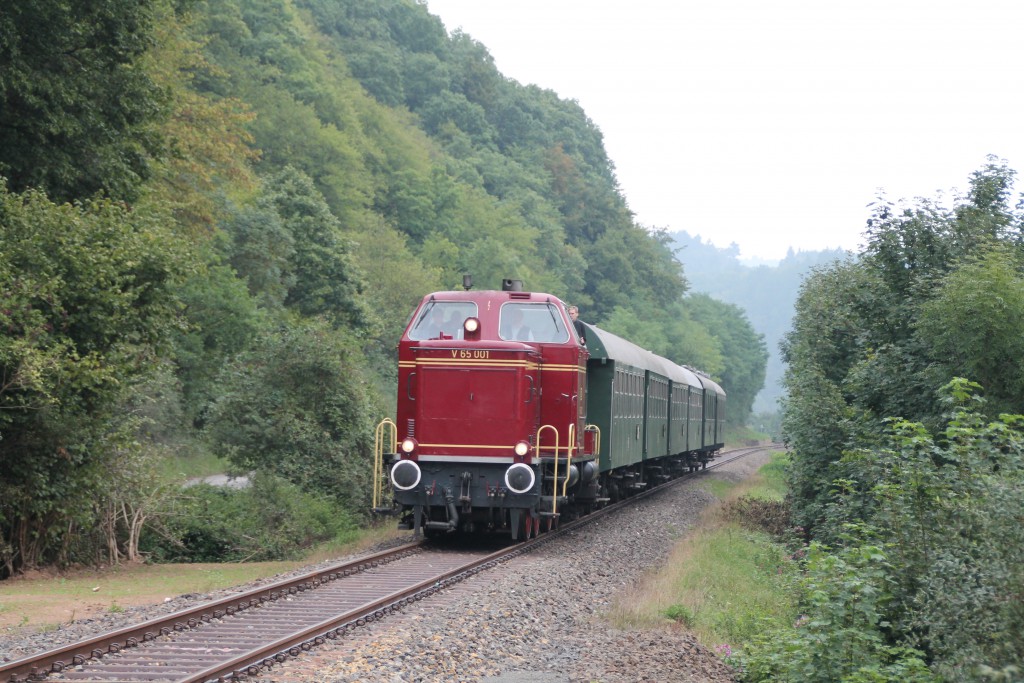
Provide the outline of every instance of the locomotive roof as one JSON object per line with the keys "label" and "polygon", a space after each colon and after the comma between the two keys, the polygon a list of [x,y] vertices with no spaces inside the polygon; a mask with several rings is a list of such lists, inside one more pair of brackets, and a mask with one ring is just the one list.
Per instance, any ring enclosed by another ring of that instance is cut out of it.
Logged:
{"label": "locomotive roof", "polygon": [[591,359],[606,359],[631,365],[640,369],[647,370],[666,377],[675,383],[701,388],[701,384],[695,373],[607,331],[587,323],[587,341]]}
{"label": "locomotive roof", "polygon": [[423,297],[423,302],[432,300],[451,301],[514,300],[537,302],[548,302],[553,303],[562,301],[557,297],[546,292],[516,291],[507,291],[475,289],[471,290],[453,290],[433,292]]}

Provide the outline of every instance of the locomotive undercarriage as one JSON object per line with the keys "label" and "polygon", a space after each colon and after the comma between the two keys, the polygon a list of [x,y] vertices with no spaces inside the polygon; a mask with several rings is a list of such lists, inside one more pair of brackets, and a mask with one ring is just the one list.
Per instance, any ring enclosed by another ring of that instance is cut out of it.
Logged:
{"label": "locomotive undercarriage", "polygon": [[560,460],[556,485],[554,459],[544,459],[532,467],[534,483],[528,491],[517,493],[509,489],[504,478],[510,464],[479,464],[475,463],[421,462],[422,478],[416,488],[395,491],[395,501],[400,508],[399,526],[430,537],[458,531],[464,533],[492,533],[509,534],[513,540],[528,538],[557,525],[558,519],[571,519],[590,511],[599,503],[596,466],[592,460],[576,461],[569,467],[564,459]]}
{"label": "locomotive undercarriage", "polygon": [[594,460],[577,460],[567,469],[565,459],[559,460],[556,484],[554,458],[545,458],[531,467],[535,481],[528,491],[517,493],[506,487],[505,474],[510,465],[506,463],[484,463],[420,462],[421,480],[415,488],[395,491],[395,500],[400,510],[399,527],[430,537],[456,532],[508,534],[513,540],[526,539],[557,526],[558,520],[570,520],[587,514],[610,502],[616,502],[639,492],[705,467],[714,456],[713,452],[694,452],[665,457],[618,468],[596,476],[597,465]]}

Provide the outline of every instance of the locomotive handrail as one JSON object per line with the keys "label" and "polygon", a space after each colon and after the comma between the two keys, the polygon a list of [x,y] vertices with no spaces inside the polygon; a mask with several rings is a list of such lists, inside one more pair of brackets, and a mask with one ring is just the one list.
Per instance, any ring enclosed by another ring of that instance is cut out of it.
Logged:
{"label": "locomotive handrail", "polygon": [[397,425],[389,418],[385,418],[378,425],[375,431],[374,463],[373,498],[373,510],[379,509],[385,495],[385,490],[389,481],[384,472],[384,453],[385,443],[397,444],[397,436],[398,432]]}
{"label": "locomotive handrail", "polygon": [[601,438],[601,431],[599,426],[594,424],[589,424],[584,426],[584,431],[594,432],[595,434],[594,456],[596,457],[600,455]]}
{"label": "locomotive handrail", "polygon": [[[569,472],[569,464],[571,461],[575,444],[575,423],[570,423],[568,430],[568,442],[567,467],[565,479],[562,495],[566,497],[568,484],[570,479]],[[555,487],[556,499],[557,497],[557,470],[556,468],[555,479]]]}
{"label": "locomotive handrail", "polygon": [[557,514],[557,486],[558,468],[559,460],[558,456],[559,446],[559,431],[552,425],[543,425],[538,428],[537,435],[537,452],[539,456],[541,452],[541,436],[544,431],[548,429],[552,430],[555,434],[554,461],[554,476],[552,488],[552,510],[551,512],[553,516]]}

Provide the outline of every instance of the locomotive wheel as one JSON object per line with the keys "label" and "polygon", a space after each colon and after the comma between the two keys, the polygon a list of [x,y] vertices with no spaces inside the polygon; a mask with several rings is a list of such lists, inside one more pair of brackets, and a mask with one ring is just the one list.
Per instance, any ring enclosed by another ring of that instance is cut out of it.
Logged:
{"label": "locomotive wheel", "polygon": [[533,531],[533,521],[529,509],[524,509],[521,517],[522,519],[521,540],[525,541],[530,539]]}

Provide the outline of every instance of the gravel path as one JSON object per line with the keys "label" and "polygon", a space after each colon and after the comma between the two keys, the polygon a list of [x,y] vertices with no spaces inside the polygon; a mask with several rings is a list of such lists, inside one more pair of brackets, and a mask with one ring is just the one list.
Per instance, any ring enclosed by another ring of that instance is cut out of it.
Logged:
{"label": "gravel path", "polygon": [[[327,645],[266,672],[257,683],[438,683],[553,683],[720,682],[736,680],[730,668],[678,626],[625,632],[610,627],[601,617],[618,591],[635,583],[643,573],[664,561],[681,529],[692,526],[714,497],[701,488],[697,479],[604,518],[570,536],[554,540],[536,551],[469,579],[365,628],[361,634]],[[58,630],[39,634],[13,634],[0,637],[0,662],[6,662],[227,595],[239,589],[184,595],[165,603],[62,625]],[[752,456],[702,475],[736,481],[744,478],[767,461],[767,455]],[[246,589],[282,579],[282,574],[238,588]]]}

